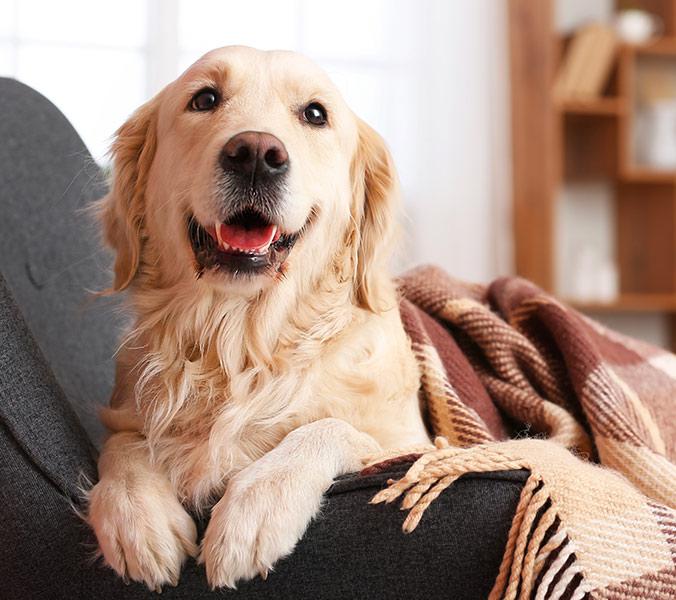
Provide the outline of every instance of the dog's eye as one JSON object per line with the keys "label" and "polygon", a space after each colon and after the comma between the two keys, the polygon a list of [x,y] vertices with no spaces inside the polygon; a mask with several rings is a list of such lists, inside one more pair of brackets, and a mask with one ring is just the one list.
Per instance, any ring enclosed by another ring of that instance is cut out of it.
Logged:
{"label": "dog's eye", "polygon": [[190,108],[195,111],[207,111],[213,109],[217,104],[219,99],[218,94],[214,89],[209,88],[205,88],[196,93],[193,97],[190,104]]}
{"label": "dog's eye", "polygon": [[320,127],[326,125],[327,121],[327,113],[325,108],[318,102],[314,102],[306,106],[302,115],[305,121],[312,125]]}

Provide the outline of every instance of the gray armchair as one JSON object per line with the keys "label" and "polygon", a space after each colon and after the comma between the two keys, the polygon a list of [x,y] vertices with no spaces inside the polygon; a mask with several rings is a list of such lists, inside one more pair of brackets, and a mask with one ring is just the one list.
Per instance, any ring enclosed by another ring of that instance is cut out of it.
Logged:
{"label": "gray armchair", "polygon": [[[92,533],[75,513],[80,503],[79,484],[96,479],[96,448],[104,435],[96,416],[96,406],[106,402],[112,383],[115,343],[123,321],[112,300],[95,299],[87,292],[108,286],[110,257],[100,249],[97,232],[84,208],[106,191],[101,172],[70,123],[48,100],[24,85],[8,78],[0,81],[0,352],[0,597],[11,599],[138,599],[156,596],[138,583],[126,584],[95,558],[96,543]],[[163,590],[164,598],[432,598],[485,599],[495,579],[525,472],[477,475],[460,479],[431,506],[417,530],[409,536],[400,532],[404,514],[395,506],[369,506],[368,501],[387,479],[403,472],[399,470],[371,476],[352,475],[339,479],[329,491],[322,516],[313,522],[292,556],[280,562],[268,579],[243,583],[238,590],[209,591],[203,571],[192,559],[185,565],[179,586]]]}

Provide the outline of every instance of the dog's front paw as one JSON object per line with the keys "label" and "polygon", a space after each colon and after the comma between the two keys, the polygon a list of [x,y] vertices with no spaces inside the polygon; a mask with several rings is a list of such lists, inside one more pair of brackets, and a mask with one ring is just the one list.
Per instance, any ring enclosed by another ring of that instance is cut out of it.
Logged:
{"label": "dog's front paw", "polygon": [[196,525],[167,485],[162,482],[148,482],[140,487],[130,487],[120,481],[107,481],[103,479],[89,493],[89,507],[87,520],[94,529],[105,562],[124,578],[144,583],[152,590],[159,591],[164,584],[177,585],[182,564],[188,555],[197,556]]}
{"label": "dog's front paw", "polygon": [[238,580],[248,580],[260,574],[264,578],[278,560],[290,554],[311,520],[319,512],[324,488],[331,484],[306,487],[308,482],[300,481],[290,473],[279,472],[273,476],[264,476],[266,469],[258,469],[256,462],[231,480],[224,496],[212,509],[211,518],[204,537],[199,562],[205,563],[207,578],[212,588],[223,587],[234,588]]}
{"label": "dog's front paw", "polygon": [[238,580],[254,578],[259,573],[264,579],[277,561],[291,553],[313,517],[319,512],[323,495],[337,475],[359,469],[362,463],[359,457],[377,452],[381,447],[371,438],[340,419],[326,418],[302,426],[289,433],[279,445],[233,477],[228,484],[225,494],[212,510],[211,519],[202,542],[200,561],[206,565],[207,578],[212,587],[234,587]]}

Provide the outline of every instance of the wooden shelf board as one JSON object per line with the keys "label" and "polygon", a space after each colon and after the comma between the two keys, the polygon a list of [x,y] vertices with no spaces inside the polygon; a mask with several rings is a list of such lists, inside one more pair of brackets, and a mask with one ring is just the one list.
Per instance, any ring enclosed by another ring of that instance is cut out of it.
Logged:
{"label": "wooden shelf board", "polygon": [[620,179],[625,182],[630,183],[645,183],[668,184],[672,184],[676,183],[676,171],[668,170],[662,170],[646,167],[636,166],[620,173]]}
{"label": "wooden shelf board", "polygon": [[633,45],[630,44],[625,46],[629,51],[637,54],[646,55],[676,56],[676,37],[667,36],[658,38],[645,44]]}
{"label": "wooden shelf board", "polygon": [[614,302],[583,302],[575,300],[567,300],[566,302],[575,308],[583,312],[592,312],[596,313],[603,312],[609,313],[614,312],[676,312],[676,293],[673,294],[665,293],[663,294],[622,294]]}
{"label": "wooden shelf board", "polygon": [[600,116],[614,116],[626,113],[626,103],[623,98],[611,97],[603,97],[586,100],[571,100],[561,101],[558,105],[558,110],[564,114],[577,115]]}

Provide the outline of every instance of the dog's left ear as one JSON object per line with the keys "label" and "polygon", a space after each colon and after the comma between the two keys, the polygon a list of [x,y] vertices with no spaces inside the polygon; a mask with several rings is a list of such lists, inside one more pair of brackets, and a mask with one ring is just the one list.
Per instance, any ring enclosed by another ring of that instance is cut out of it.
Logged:
{"label": "dog's left ear", "polygon": [[359,143],[352,165],[353,197],[353,220],[357,227],[354,243],[354,291],[357,304],[363,308],[376,312],[388,309],[387,302],[382,293],[384,282],[389,280],[388,265],[394,240],[400,204],[398,180],[391,155],[380,135],[362,120],[358,119]]}

